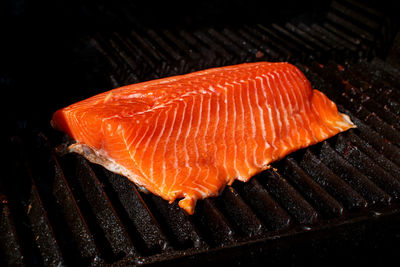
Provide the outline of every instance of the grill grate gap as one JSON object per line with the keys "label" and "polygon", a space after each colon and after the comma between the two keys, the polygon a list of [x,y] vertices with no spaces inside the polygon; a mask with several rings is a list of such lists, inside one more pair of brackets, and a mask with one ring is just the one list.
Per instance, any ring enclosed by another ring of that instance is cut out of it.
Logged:
{"label": "grill grate gap", "polygon": [[374,160],[370,158],[353,145],[348,141],[346,141],[344,136],[338,136],[335,148],[341,155],[345,159],[351,164],[359,169],[359,171],[364,173],[372,181],[378,185],[393,197],[398,199],[400,194],[400,181],[387,172],[378,165]]}
{"label": "grill grate gap", "polygon": [[318,212],[326,218],[331,218],[341,216],[343,212],[344,207],[339,203],[316,182],[309,177],[301,168],[297,163],[296,160],[290,156],[281,164],[281,168],[284,169],[284,175],[291,183],[295,185],[297,189],[301,192],[312,205],[317,208]]}
{"label": "grill grate gap", "polygon": [[340,178],[334,173],[326,166],[322,162],[311,150],[307,149],[302,159],[301,158],[300,166],[318,183],[327,190],[330,194],[343,203],[346,208],[351,211],[356,211],[365,208],[367,204],[366,200],[358,193],[348,185],[345,181]]}
{"label": "grill grate gap", "polygon": [[294,219],[301,224],[312,225],[318,222],[320,216],[316,210],[304,199],[301,196],[287,181],[287,180],[274,170],[268,170],[263,172],[262,178],[260,177],[260,181],[263,185],[268,191],[279,203],[283,207],[292,215]]}
{"label": "grill grate gap", "polygon": [[392,198],[384,192],[360,172],[354,168],[346,161],[330,146],[328,142],[324,141],[321,150],[320,155],[322,162],[328,166],[332,170],[340,177],[346,181],[359,193],[367,200],[370,205],[381,204],[389,204]]}
{"label": "grill grate gap", "polygon": [[238,240],[238,236],[233,227],[221,212],[219,211],[214,202],[214,199],[204,199],[206,200],[199,201],[196,205],[196,210],[193,216],[193,221],[199,230],[201,231],[202,235],[211,248],[218,247],[222,247],[230,244]]}
{"label": "grill grate gap", "polygon": [[[272,231],[276,231],[288,228],[291,224],[291,217],[272,197],[268,192],[258,181],[260,178],[260,174],[250,179],[249,183],[242,183],[236,182],[232,185],[235,189],[251,207],[254,212],[265,224],[268,229]],[[268,210],[268,212],[263,212],[264,210]]]}
{"label": "grill grate gap", "polygon": [[362,220],[368,211],[378,218],[381,211],[396,205],[400,192],[400,147],[399,130],[400,100],[398,72],[378,60],[371,62],[351,62],[361,56],[372,56],[381,44],[380,36],[376,31],[382,29],[383,14],[352,0],[333,1],[325,19],[319,24],[286,22],[281,24],[208,27],[191,30],[175,29],[153,29],[136,26],[130,31],[99,33],[92,37],[90,43],[109,65],[103,70],[110,83],[116,86],[223,65],[262,60],[289,60],[300,66],[312,82],[341,105],[339,109],[350,115],[358,127],[325,142],[294,153],[280,162],[273,164],[279,171],[273,169],[261,173],[246,183],[236,182],[218,197],[199,201],[194,216],[188,216],[174,203],[170,205],[159,197],[143,194],[127,179],[88,162],[79,156],[71,155],[57,158],[40,139],[30,149],[29,165],[25,165],[25,160],[18,159],[13,165],[10,178],[18,177],[19,185],[6,185],[8,203],[0,203],[3,214],[9,210],[12,216],[1,217],[0,231],[4,228],[16,237],[23,237],[14,259],[23,254],[24,262],[40,265],[59,262],[88,265],[111,263],[117,265],[159,263],[176,258],[206,259],[216,254],[200,254],[221,251],[223,247],[241,249],[245,241],[257,243],[287,235],[295,241],[295,233],[302,233],[309,228],[334,227],[353,218]]}
{"label": "grill grate gap", "polygon": [[100,166],[94,165],[92,167],[103,186],[106,193],[113,205],[122,223],[138,251],[142,255],[151,255],[159,253],[167,242],[166,238],[162,232],[158,223],[144,201],[134,185],[126,178],[108,171]]}
{"label": "grill grate gap", "polygon": [[5,265],[3,266],[20,265],[20,266],[24,265],[24,259],[22,251],[15,226],[13,216],[8,205],[8,200],[4,194],[0,194],[0,243],[1,241],[0,250],[0,264]]}
{"label": "grill grate gap", "polygon": [[361,138],[359,137],[351,131],[347,133],[346,132],[346,136],[350,142],[356,146],[356,147],[362,151],[376,162],[387,171],[393,173],[393,177],[397,177],[398,181],[400,178],[400,167],[393,162],[388,159],[383,155],[375,150],[370,144]]}
{"label": "grill grate gap", "polygon": [[267,231],[264,225],[251,209],[243,200],[236,190],[232,187],[225,188],[220,197],[217,198],[215,202],[216,202],[217,206],[229,221],[235,227],[235,231],[244,239],[249,238],[259,238],[265,236]]}
{"label": "grill grate gap", "polygon": [[[121,233],[121,228],[118,224],[119,220],[111,217],[115,216],[109,203],[104,197],[100,183],[94,186],[93,175],[85,176],[84,173],[90,171],[87,169],[88,163],[80,156],[70,154],[63,156],[62,162],[60,162],[71,188],[71,190],[86,221],[96,243],[97,244],[102,244],[98,246],[101,256],[106,262],[113,262],[124,257],[125,255],[130,254],[130,246],[126,247],[124,243],[124,238],[118,240],[114,240],[120,237],[117,235]],[[115,235],[113,232],[115,229]]]}

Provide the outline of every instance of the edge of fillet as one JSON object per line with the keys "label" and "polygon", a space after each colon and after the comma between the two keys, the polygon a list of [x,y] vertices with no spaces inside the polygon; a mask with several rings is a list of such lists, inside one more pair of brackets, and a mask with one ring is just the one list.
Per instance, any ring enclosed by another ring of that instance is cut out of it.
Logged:
{"label": "edge of fillet", "polygon": [[[130,171],[117,163],[107,155],[106,151],[98,150],[78,141],[75,143],[68,146],[69,147],[64,146],[62,153],[66,153],[73,152],[81,155],[91,162],[102,166],[112,172],[122,175],[126,177],[137,185],[141,191],[148,193],[149,192],[145,187],[145,185],[140,182],[140,178]],[[258,173],[270,168],[270,163],[276,161],[297,150],[307,147],[316,143],[317,142],[311,142],[281,155],[277,158],[265,163],[262,167],[250,173],[248,177],[236,177],[233,179],[227,179],[226,183],[219,191],[212,195],[206,197],[218,196],[224,189],[225,185],[231,185],[234,180],[248,181],[252,177]],[[195,205],[198,199],[200,198],[184,194],[184,197],[179,199],[179,206],[191,215],[194,213]],[[349,116],[336,110],[342,119],[342,120],[336,122],[338,127],[342,128],[339,132],[329,137],[331,137],[341,132],[347,131],[352,128],[358,128],[351,120]],[[53,117],[50,123],[54,128],[59,130],[58,123],[55,122]],[[61,123],[65,123],[64,119],[61,115]],[[165,199],[171,203],[175,200]],[[66,133],[70,135],[68,131]]]}
{"label": "edge of fillet", "polygon": [[[146,189],[145,185],[141,184],[135,175],[124,167],[120,165],[101,151],[82,143],[77,142],[63,148],[62,154],[69,153],[76,153],[81,155],[88,160],[93,163],[98,164],[110,171],[121,175],[126,177],[137,185],[139,190],[145,193],[151,193]],[[179,200],[179,206],[186,211],[189,215],[193,215],[197,200],[193,197],[189,196],[185,196]],[[348,115],[338,111],[338,113],[343,119],[342,126],[347,129],[340,132],[346,131],[352,128],[357,128],[357,126],[353,123]],[[249,176],[246,180],[248,180],[255,175],[265,170],[270,169],[270,163],[279,160],[279,158],[265,164],[260,168]],[[235,178],[225,182],[227,183],[217,192],[215,196],[218,196],[224,189],[226,185],[230,185],[236,180],[238,180],[238,177]],[[303,149],[300,146],[299,148],[286,154],[281,157],[282,158],[291,153],[297,150]],[[174,202],[167,199],[165,199],[171,203]],[[308,144],[306,147],[314,144]],[[212,197],[211,195],[207,197]]]}

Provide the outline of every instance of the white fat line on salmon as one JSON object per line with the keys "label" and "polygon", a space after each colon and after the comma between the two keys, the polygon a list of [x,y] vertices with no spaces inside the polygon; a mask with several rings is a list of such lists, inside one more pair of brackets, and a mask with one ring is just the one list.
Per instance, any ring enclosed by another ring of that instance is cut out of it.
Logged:
{"label": "white fat line on salmon", "polygon": [[[264,78],[266,81],[266,78],[262,76],[255,77],[260,83],[263,100],[262,102],[263,106],[261,107],[265,107],[268,115],[267,122],[264,120],[264,116],[263,119],[264,123],[270,128],[271,128],[272,138],[271,136],[272,140],[270,141],[270,145],[272,148],[272,154],[271,152],[272,156],[278,148],[276,147],[275,143],[276,133],[275,126],[276,124],[273,118],[271,107],[269,103],[273,102],[269,100],[267,89],[268,89],[271,94],[271,89],[267,87],[264,82]],[[263,112],[264,115],[264,108],[262,108]],[[265,138],[268,138],[267,134]]]}
{"label": "white fat line on salmon", "polygon": [[[325,124],[327,124],[329,125],[325,127],[327,127],[329,132],[327,133],[332,135],[336,133],[335,132],[332,128],[333,127],[334,129],[335,125],[335,121],[334,123],[331,119],[330,121],[329,115],[325,109],[324,108],[320,108],[318,111],[318,112],[323,120],[324,120]],[[332,106],[332,102],[328,103],[327,97],[320,92],[318,93],[320,94],[319,99],[323,98],[322,99],[324,104],[324,107]]]}
{"label": "white fat line on salmon", "polygon": [[150,178],[145,174],[140,166],[135,159],[130,150],[126,141],[125,131],[122,131],[121,136],[125,145],[129,155],[131,159],[134,163],[136,168],[147,182],[153,185],[155,185],[154,184]]}
{"label": "white fat line on salmon", "polygon": [[[306,106],[305,102],[304,95],[302,92],[301,88],[293,72],[288,72],[287,75],[291,78],[289,82],[297,89],[293,91],[295,91],[296,97],[298,96],[301,98],[296,101],[300,100],[300,104],[301,104],[299,108],[300,112],[300,116],[303,127],[308,130],[304,131],[306,132],[306,141],[309,143],[313,142],[312,141],[311,137],[316,141],[317,141],[314,135],[310,134],[312,133],[310,118],[307,114],[309,111]],[[292,83],[294,80],[293,85]],[[302,115],[305,114],[305,116]]]}
{"label": "white fat line on salmon", "polygon": [[257,108],[259,114],[258,119],[259,117],[259,124],[261,128],[261,134],[264,140],[264,144],[265,144],[263,155],[264,155],[266,149],[270,147],[270,146],[266,138],[267,135],[265,127],[264,114],[264,112],[260,105],[259,96],[258,98],[259,91],[257,87],[257,83],[256,80],[250,80],[248,81],[254,83],[255,93],[254,91],[255,99],[255,105]]}
{"label": "white fat line on salmon", "polygon": [[[164,161],[163,159],[163,164],[162,168],[163,178],[161,186],[161,189],[163,192],[166,187],[166,183],[165,182],[167,177],[166,173],[166,169],[167,157],[166,158],[167,152],[167,144],[169,143],[169,139],[171,135],[173,128],[175,124],[177,112],[178,109],[176,105],[174,105],[174,113],[172,123],[169,128],[170,128],[168,134],[164,140],[165,140],[164,145],[163,155]],[[168,118],[167,116],[167,118],[166,121]]]}
{"label": "white fat line on salmon", "polygon": [[[231,93],[232,99],[233,120],[232,135],[232,139],[235,143],[236,139],[236,109],[235,98],[234,89],[233,85],[229,84],[230,83],[225,83],[225,86],[229,86],[231,91],[233,92]],[[239,177],[241,176],[239,169],[237,167],[237,147],[238,146],[234,145],[234,160],[233,164],[235,171],[236,169],[237,177]]]}
{"label": "white fat line on salmon", "polygon": [[[151,134],[148,138],[147,136],[147,141],[144,146],[142,155],[139,161],[139,162],[143,162],[143,161],[145,157],[146,152],[148,152],[148,147],[151,141],[152,139],[153,141],[153,137],[156,131],[157,129],[158,131],[158,124],[161,113],[162,112],[158,113],[156,118],[155,123],[152,124],[152,127],[153,129]],[[151,173],[150,177],[152,178],[152,171],[151,169]]]}
{"label": "white fat line on salmon", "polygon": [[162,114],[165,117],[163,121],[164,121],[162,128],[161,126],[161,131],[159,131],[159,133],[155,142],[154,143],[153,147],[153,151],[151,155],[151,160],[150,173],[150,177],[154,178],[154,165],[157,161],[155,160],[155,156],[158,146],[158,144],[165,130],[167,121],[167,111],[165,111],[159,113],[160,117]]}
{"label": "white fat line on salmon", "polygon": [[190,119],[185,136],[183,144],[184,144],[185,158],[185,166],[189,168],[189,172],[188,177],[190,177],[192,170],[192,166],[188,164],[190,159],[187,147],[187,139],[192,128],[193,117],[193,113],[195,104],[195,98],[194,96],[190,96],[192,97],[192,102],[190,114]]}
{"label": "white fat line on salmon", "polygon": [[[239,95],[241,115],[241,123],[242,129],[240,132],[241,138],[243,143],[244,153],[244,161],[247,166],[248,171],[249,170],[251,169],[250,164],[248,159],[248,155],[247,151],[248,151],[247,143],[245,139],[244,130],[246,128],[245,121],[245,116],[243,100],[242,95],[242,91],[241,84],[235,81],[232,82],[235,89],[234,91],[237,91]],[[250,172],[249,172],[245,174],[247,175],[246,176],[250,175]],[[235,87],[236,84],[236,89]]]}
{"label": "white fat line on salmon", "polygon": [[[282,75],[284,76],[284,80],[286,84],[289,91],[289,95],[293,97],[295,100],[295,104],[293,108],[293,102],[289,100],[291,105],[292,105],[292,116],[294,119],[296,127],[296,129],[304,129],[305,125],[301,115],[299,114],[300,108],[299,103],[299,99],[294,86],[288,77],[290,77],[290,72],[288,71],[282,70]],[[299,143],[300,145],[301,141],[300,131],[296,130],[298,145]]]}
{"label": "white fat line on salmon", "polygon": [[[185,120],[186,114],[187,103],[186,102],[182,102],[184,105],[183,110],[183,114],[182,112],[179,114],[182,114],[178,132],[176,135],[175,141],[174,144],[174,156],[175,160],[174,163],[175,175],[173,181],[167,190],[167,192],[171,192],[171,188],[174,188],[175,185],[177,180],[178,173],[182,172],[181,171],[178,167],[179,167],[178,160],[179,159],[177,153],[177,143],[181,134],[183,125],[183,121]],[[179,102],[178,104],[177,103],[179,109]]]}
{"label": "white fat line on salmon", "polygon": [[[276,71],[272,71],[272,75],[279,92],[279,97],[281,105],[284,115],[285,124],[284,125],[285,135],[284,142],[289,142],[289,149],[295,147],[293,143],[293,139],[291,135],[290,134],[290,130],[291,120],[293,123],[293,117],[288,115],[293,113],[292,112],[292,107],[290,103],[291,101],[288,99],[287,90],[282,84],[281,78],[279,73]],[[288,106],[285,105],[283,98],[284,95],[288,102]],[[286,146],[285,150],[288,149]]]}
{"label": "white fat line on salmon", "polygon": [[214,126],[214,130],[213,139],[214,146],[213,146],[215,151],[214,154],[214,159],[215,163],[214,166],[216,170],[216,176],[219,180],[219,169],[217,165],[218,156],[217,152],[218,148],[217,140],[216,139],[217,131],[220,120],[220,109],[219,98],[220,97],[216,96],[216,111],[214,115],[216,117],[216,121]]}
{"label": "white fat line on salmon", "polygon": [[[284,94],[289,105],[289,111],[290,117],[289,115],[290,120],[294,123],[294,127],[295,131],[290,131],[295,134],[297,138],[297,144],[301,144],[301,137],[299,132],[298,129],[302,129],[299,126],[295,116],[294,117],[294,112],[293,101],[291,101],[290,97],[290,93],[289,89],[292,88],[288,82],[284,72],[282,70],[282,73],[284,77],[284,79],[282,79],[280,73],[277,73],[280,85],[282,86],[281,92],[284,91]],[[294,136],[290,136],[292,137],[288,139],[291,140],[291,148],[295,147],[292,140]],[[288,84],[284,84],[284,80],[286,83]],[[297,104],[297,98],[296,100],[296,106]]]}
{"label": "white fat line on salmon", "polygon": [[222,142],[224,147],[224,163],[223,165],[225,170],[227,174],[229,173],[227,165],[226,166],[227,160],[227,150],[228,148],[227,143],[227,139],[226,132],[228,120],[228,105],[227,94],[225,94],[223,95],[224,99],[224,102],[225,112],[223,130],[224,130],[223,135],[223,141],[225,142]]}
{"label": "white fat line on salmon", "polygon": [[111,90],[106,96],[103,101],[103,103],[109,102],[107,101],[111,99],[113,94]]}
{"label": "white fat line on salmon", "polygon": [[[211,95],[207,95],[206,98],[207,104],[208,102],[207,109],[206,107],[207,113],[205,127],[203,138],[203,143],[205,147],[206,153],[207,155],[209,152],[209,145],[206,140],[206,138],[208,131],[210,122],[211,110]],[[210,172],[210,168],[208,166],[207,170],[207,174],[205,178],[204,177],[204,181],[207,181],[207,179],[209,176]]]}
{"label": "white fat line on salmon", "polygon": [[[259,145],[257,141],[256,133],[257,131],[255,123],[255,117],[253,111],[253,105],[251,104],[250,89],[250,84],[249,86],[250,80],[244,81],[245,80],[240,80],[244,83],[245,83],[244,87],[247,93],[247,104],[250,111],[250,118],[252,129],[253,139],[255,143],[255,148],[253,148],[253,160],[255,165],[258,166],[260,165],[257,160],[257,155],[256,153],[259,146]],[[257,103],[254,104],[257,105]]]}
{"label": "white fat line on salmon", "polygon": [[[267,87],[269,90],[269,95],[266,91],[267,98],[269,96],[269,100],[267,104],[267,105],[272,102],[273,104],[273,109],[268,109],[274,112],[275,116],[272,116],[272,120],[270,125],[274,127],[277,125],[277,130],[274,131],[272,143],[275,148],[273,152],[273,155],[277,150],[278,152],[278,145],[283,145],[278,143],[276,147],[275,144],[277,135],[281,135],[280,134],[282,127],[281,115],[279,111],[277,103],[275,99],[272,87],[270,81],[272,79],[269,74],[262,74],[262,77],[264,77],[266,81],[268,86]],[[275,123],[272,122],[273,120]]]}

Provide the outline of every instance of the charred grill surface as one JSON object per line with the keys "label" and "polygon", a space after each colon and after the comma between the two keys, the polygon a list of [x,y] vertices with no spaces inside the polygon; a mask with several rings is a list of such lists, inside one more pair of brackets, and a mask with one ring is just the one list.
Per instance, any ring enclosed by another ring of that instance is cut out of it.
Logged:
{"label": "charred grill surface", "polygon": [[[376,252],[388,257],[399,250],[400,230],[400,87],[399,70],[381,60],[387,53],[387,22],[381,13],[353,0],[333,1],[321,23],[292,22],[288,23],[256,24],[199,28],[192,31],[179,28],[153,29],[142,27],[116,32],[96,33],[82,41],[99,58],[100,66],[93,66],[92,79],[100,79],[106,89],[136,82],[185,73],[212,67],[255,61],[275,61],[288,60],[297,65],[317,88],[338,104],[340,111],[348,114],[358,127],[314,146],[298,151],[273,164],[273,168],[253,177],[248,183],[236,182],[218,197],[199,201],[193,216],[186,215],[175,202],[170,205],[159,197],[143,193],[127,179],[90,163],[77,154],[59,156],[54,150],[64,137],[47,128],[21,129],[10,137],[4,149],[9,154],[0,187],[0,251],[3,264],[50,265],[114,265],[134,264],[138,265],[171,263],[182,264],[215,262],[239,264],[263,262],[277,263],[308,262],[311,256],[315,262],[329,260],[333,262],[359,261],[359,257],[344,249],[358,243],[358,251],[367,250],[370,246],[379,248]],[[102,89],[91,87],[90,95],[97,93]],[[373,256],[365,254],[363,259],[366,263]]]}

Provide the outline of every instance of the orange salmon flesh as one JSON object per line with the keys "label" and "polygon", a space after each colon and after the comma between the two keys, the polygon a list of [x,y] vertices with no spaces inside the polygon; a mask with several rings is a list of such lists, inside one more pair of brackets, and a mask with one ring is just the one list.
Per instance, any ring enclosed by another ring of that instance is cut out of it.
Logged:
{"label": "orange salmon flesh", "polygon": [[193,214],[197,200],[218,195],[226,185],[231,185],[235,179],[246,182],[254,175],[270,167],[270,163],[280,159],[292,152],[319,142],[355,126],[347,116],[338,112],[336,105],[321,92],[313,89],[305,76],[298,68],[288,63],[277,63],[259,62],[209,69],[188,74],[129,85],[96,95],[56,111],[53,115],[51,123],[53,127],[66,133],[77,141],[69,147],[69,151],[81,154],[92,162],[100,164],[109,170],[125,176],[136,184],[172,203],[176,199],[180,199],[179,206],[189,214]]}

